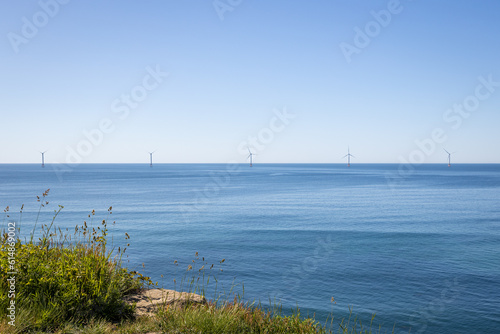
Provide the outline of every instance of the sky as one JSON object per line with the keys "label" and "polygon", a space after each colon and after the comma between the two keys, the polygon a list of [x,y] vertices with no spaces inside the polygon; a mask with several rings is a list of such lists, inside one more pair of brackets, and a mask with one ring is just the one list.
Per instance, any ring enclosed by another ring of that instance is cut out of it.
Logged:
{"label": "sky", "polygon": [[254,163],[343,163],[348,147],[355,163],[446,163],[449,150],[455,163],[500,163],[500,33],[500,2],[495,0],[474,1],[394,0],[387,1],[335,0],[304,1],[232,0],[177,1],[171,0],[133,1],[129,0],[87,1],[66,0],[14,1],[0,0],[0,163],[39,163],[45,150],[45,163],[147,163],[153,150],[155,163],[210,163],[247,162],[248,148],[255,154]]}

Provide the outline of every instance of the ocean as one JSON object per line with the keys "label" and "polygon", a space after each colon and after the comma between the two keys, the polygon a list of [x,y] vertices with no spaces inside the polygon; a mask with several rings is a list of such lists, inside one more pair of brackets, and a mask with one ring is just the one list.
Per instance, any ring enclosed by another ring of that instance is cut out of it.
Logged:
{"label": "ocean", "polygon": [[[71,229],[89,219],[88,214],[95,209],[94,226],[104,219],[110,221],[110,236],[114,247],[130,243],[123,262],[127,267],[144,273],[165,288],[174,288],[194,275],[203,262],[216,265],[208,274],[217,275],[217,291],[242,294],[245,301],[256,301],[265,306],[279,299],[285,313],[299,306],[302,316],[315,315],[317,320],[324,321],[333,313],[334,324],[349,316],[349,309],[368,326],[374,313],[373,326],[383,332],[410,333],[496,333],[500,331],[500,164],[428,164],[415,166],[392,164],[354,164],[350,167],[338,164],[256,164],[251,168],[247,165],[207,164],[156,164],[151,168],[146,164],[85,164],[68,166],[24,164],[0,164],[0,207],[10,207],[10,217],[2,219],[5,228],[8,221],[19,220],[19,210],[24,203],[21,224],[21,238],[28,237],[40,207],[35,198],[49,188],[48,205],[42,209],[38,223],[49,223],[59,204],[65,206],[54,222],[58,227]],[[186,271],[187,265],[194,265],[196,270]],[[124,240],[125,231],[131,236],[130,240]],[[111,205],[113,213],[108,217],[107,210]]]}

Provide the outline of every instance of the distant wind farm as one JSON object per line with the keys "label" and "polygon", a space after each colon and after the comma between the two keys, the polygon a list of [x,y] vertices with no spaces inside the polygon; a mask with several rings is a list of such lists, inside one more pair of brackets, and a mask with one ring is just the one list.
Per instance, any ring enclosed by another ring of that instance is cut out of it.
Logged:
{"label": "distant wind farm", "polygon": [[[348,146],[347,154],[342,157],[342,159],[348,158],[347,159],[347,167],[351,167],[351,158],[357,158],[352,154],[350,152],[350,147]],[[257,155],[258,154],[252,152],[250,148],[247,148],[249,154],[248,155],[246,159],[249,160],[249,167],[253,167],[254,162],[253,159],[255,155]],[[444,151],[446,152],[447,156],[448,167],[451,167],[451,156],[457,152],[450,152],[443,148]],[[42,152],[38,152],[41,154],[41,167],[44,168],[45,166],[45,153],[48,151],[46,150]],[[150,152],[148,152],[149,156],[149,166],[153,168],[153,155],[156,151],[157,150]]]}

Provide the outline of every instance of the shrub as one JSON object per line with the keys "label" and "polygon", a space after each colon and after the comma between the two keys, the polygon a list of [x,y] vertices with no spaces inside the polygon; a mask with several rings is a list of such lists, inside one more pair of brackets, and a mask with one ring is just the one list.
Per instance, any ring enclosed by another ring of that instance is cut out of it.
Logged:
{"label": "shrub", "polygon": [[[15,301],[16,317],[22,317],[22,325],[28,328],[46,330],[66,322],[85,323],[91,320],[102,319],[114,321],[133,317],[133,307],[123,301],[124,296],[144,286],[152,283],[149,277],[145,277],[138,273],[129,271],[121,266],[121,259],[126,249],[119,249],[117,253],[107,248],[108,221],[104,219],[96,227],[89,227],[86,221],[80,226],[76,226],[74,232],[64,232],[59,228],[54,227],[54,220],[63,207],[59,205],[50,224],[41,225],[41,237],[34,241],[36,222],[28,242],[22,243],[18,235],[4,231],[0,241],[0,294],[8,297],[10,285],[8,278],[15,276],[15,297],[0,299],[0,314],[4,319],[7,315],[7,308],[11,300]],[[46,205],[47,190],[37,201],[41,202],[40,209]],[[91,226],[95,215],[95,210],[89,216]],[[107,214],[112,215],[111,206]],[[8,207],[5,211],[8,217]],[[8,273],[15,271],[14,275]],[[130,238],[126,233],[126,239]]]}

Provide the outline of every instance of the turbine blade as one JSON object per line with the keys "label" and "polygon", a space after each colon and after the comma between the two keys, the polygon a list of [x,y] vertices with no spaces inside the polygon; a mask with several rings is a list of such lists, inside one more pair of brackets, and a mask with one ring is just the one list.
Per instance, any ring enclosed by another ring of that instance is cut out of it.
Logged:
{"label": "turbine blade", "polygon": [[449,154],[450,154],[447,150],[443,148],[446,153]]}

